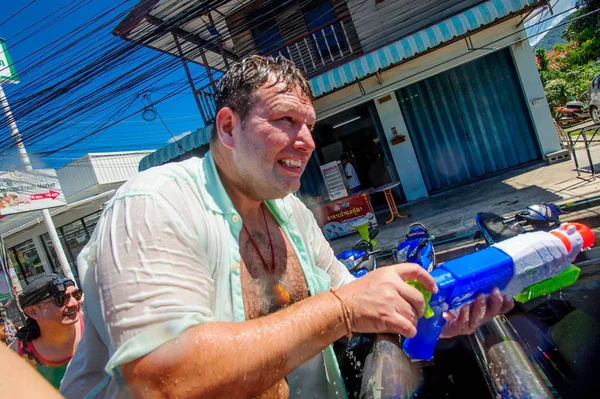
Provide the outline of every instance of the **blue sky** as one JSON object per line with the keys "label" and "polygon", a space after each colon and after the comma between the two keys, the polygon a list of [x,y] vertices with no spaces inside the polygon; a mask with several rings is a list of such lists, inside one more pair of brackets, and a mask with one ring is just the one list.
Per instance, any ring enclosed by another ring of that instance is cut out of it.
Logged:
{"label": "blue sky", "polygon": [[[21,80],[18,85],[4,84],[9,103],[14,104],[27,92],[36,91],[44,87],[46,83],[41,83],[32,88],[32,83],[42,76],[47,78],[48,83],[63,77],[55,75],[57,63],[64,62],[62,58],[43,60],[45,50],[54,41],[98,15],[106,8],[118,2],[114,0],[74,1],[68,0],[36,1],[9,21],[2,23],[8,17],[32,1],[29,0],[3,2],[0,20],[0,37],[4,39]],[[67,126],[53,137],[26,144],[35,168],[47,167],[59,168],[74,159],[91,152],[103,152],[157,149],[166,145],[171,136],[158,117],[152,122],[144,121],[139,113],[95,136],[60,152],[46,156],[36,155],[36,153],[55,149],[81,136],[91,128],[107,120],[115,120],[125,113],[99,111],[63,123]],[[155,107],[173,134],[178,136],[201,127],[203,123],[188,84],[185,91]],[[180,62],[172,73],[160,73],[155,77],[156,85],[188,82]],[[77,44],[81,49],[92,48],[102,39],[119,41],[111,34],[114,24],[94,37],[83,40]],[[17,123],[25,138],[31,124],[41,123],[45,115],[36,115],[36,119],[28,118],[17,119]],[[0,169],[8,169],[19,165],[16,157],[4,154],[0,159]],[[76,3],[82,3],[81,7],[71,15],[59,21],[52,21],[59,16],[63,7],[70,7]],[[152,102],[168,93],[169,88],[149,92]],[[119,10],[126,10],[137,4],[138,0],[126,1]],[[88,94],[85,90],[76,90],[71,96],[84,99]],[[140,99],[130,105],[128,112],[143,107]],[[5,138],[11,133],[0,124],[0,137]],[[48,109],[43,112],[51,113],[53,108],[60,107],[61,102],[47,105]],[[157,56],[155,51],[141,49],[142,54]],[[31,63],[40,60],[40,65],[30,69]],[[141,94],[136,88],[129,90],[129,94]],[[94,86],[102,89],[101,79]],[[35,25],[24,32],[20,32],[31,24]],[[49,27],[34,33],[48,23]],[[47,17],[54,12],[54,16]]]}

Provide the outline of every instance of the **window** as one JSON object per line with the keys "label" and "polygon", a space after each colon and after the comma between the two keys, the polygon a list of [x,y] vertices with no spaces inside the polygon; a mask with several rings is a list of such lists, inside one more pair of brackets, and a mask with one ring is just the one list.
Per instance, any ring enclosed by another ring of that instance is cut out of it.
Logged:
{"label": "window", "polygon": [[15,253],[13,249],[12,248],[7,251],[11,262],[14,269],[22,286],[26,285],[26,277],[24,272],[22,268],[18,262],[17,263],[17,258]]}
{"label": "window", "polygon": [[94,231],[99,219],[102,215],[102,211],[100,211],[93,214],[89,215],[82,219],[89,237],[91,237]]}
{"label": "window", "polygon": [[64,236],[70,254],[72,259],[71,263],[73,269],[77,269],[73,265],[76,261],[77,257],[83,248],[89,240],[89,236],[81,220],[76,221],[71,223],[60,228]]}
{"label": "window", "polygon": [[284,44],[275,16],[271,8],[270,2],[267,6],[262,6],[248,14],[247,18],[254,40],[255,46],[259,54],[263,55],[271,52],[280,47]]}
{"label": "window", "polygon": [[[47,257],[51,263],[52,268],[55,273],[63,274],[62,272],[59,260],[55,250],[48,233],[44,233],[41,237],[42,242],[45,248],[46,253]],[[78,276],[76,268],[73,267],[74,263],[71,257],[69,252],[68,247],[65,241],[62,233],[60,229],[57,229],[57,233],[62,246],[68,261],[71,267],[74,276]]]}
{"label": "window", "polygon": [[[336,16],[329,0],[320,0],[310,2],[302,7],[302,11],[308,30],[313,31],[335,20]],[[325,56],[332,52],[342,50],[346,48],[346,44],[344,40],[344,36],[339,23],[328,26],[322,29],[317,30],[314,34],[313,41],[316,37],[316,45],[320,53]]]}
{"label": "window", "polygon": [[329,0],[319,0],[317,1],[312,1],[302,6],[302,11],[308,30],[312,31],[336,19],[336,16]]}
{"label": "window", "polygon": [[[329,0],[319,0],[306,2],[294,0],[281,1],[283,2],[266,3],[249,12],[246,17],[251,30],[257,52],[262,55],[271,53],[279,48],[283,56],[290,58],[290,54],[286,48],[281,49],[286,42],[292,41],[301,34],[308,32],[315,31],[312,41],[323,56],[328,56],[331,52],[346,49],[343,32],[339,24],[331,25],[319,30],[316,29],[335,20],[336,15]],[[300,22],[301,28],[289,26],[292,22]]]}
{"label": "window", "polygon": [[[58,228],[57,231],[60,241],[74,276],[78,278],[78,274],[76,265],[77,257],[83,248],[87,243],[91,237],[101,215],[103,211],[99,211],[83,218]],[[53,269],[56,273],[60,273],[61,269],[59,259],[47,232],[40,237],[43,243],[46,251],[47,256],[51,263]]]}
{"label": "window", "polygon": [[9,255],[17,271],[20,275],[19,277],[26,283],[30,282],[30,280],[36,276],[44,273],[44,269],[40,258],[33,241],[30,239],[21,244],[15,246],[9,250]]}

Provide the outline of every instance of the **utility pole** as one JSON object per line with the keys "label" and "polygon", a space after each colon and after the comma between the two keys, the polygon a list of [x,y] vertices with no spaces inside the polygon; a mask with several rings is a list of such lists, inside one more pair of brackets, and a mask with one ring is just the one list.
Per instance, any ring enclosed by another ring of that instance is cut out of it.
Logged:
{"label": "utility pole", "polygon": [[[14,140],[20,159],[24,165],[25,171],[34,171],[30,161],[11,111],[3,89],[0,83],[0,105],[8,122],[11,132],[11,136]],[[65,276],[72,280],[76,285],[76,281],[73,275],[68,261],[59,239],[57,232],[48,209],[42,209],[41,213],[45,223],[47,231],[50,237],[53,246],[58,258],[60,265]]]}

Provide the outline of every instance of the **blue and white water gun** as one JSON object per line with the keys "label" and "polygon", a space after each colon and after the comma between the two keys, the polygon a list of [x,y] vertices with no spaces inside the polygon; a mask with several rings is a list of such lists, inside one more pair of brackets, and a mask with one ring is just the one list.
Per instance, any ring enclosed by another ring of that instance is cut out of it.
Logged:
{"label": "blue and white water gun", "polygon": [[594,242],[594,235],[589,227],[578,223],[564,223],[560,227],[549,232],[539,231],[520,235],[493,245],[481,251],[444,263],[431,273],[438,287],[438,292],[432,295],[419,282],[408,282],[423,293],[428,304],[424,317],[420,319],[417,325],[417,336],[404,340],[403,349],[407,356],[414,360],[428,360],[432,358],[437,341],[446,322],[443,316],[444,312],[456,309],[473,301],[481,293],[488,295],[495,287],[499,288],[502,294],[513,297],[518,301],[523,302],[558,290],[575,282],[579,275],[580,269],[571,264],[579,252],[592,246]]}

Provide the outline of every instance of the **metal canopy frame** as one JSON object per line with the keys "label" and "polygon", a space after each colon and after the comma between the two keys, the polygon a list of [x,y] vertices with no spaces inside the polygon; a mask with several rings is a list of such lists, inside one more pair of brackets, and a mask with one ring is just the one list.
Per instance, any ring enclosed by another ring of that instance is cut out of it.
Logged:
{"label": "metal canopy frame", "polygon": [[[578,177],[581,176],[581,172],[591,172],[592,176],[592,180],[595,180],[595,176],[596,174],[594,165],[590,150],[590,145],[593,141],[596,136],[600,131],[600,123],[598,123],[581,129],[580,133],[577,135],[575,141],[570,133],[568,134],[570,145],[570,149],[575,165]],[[580,168],[578,160],[576,155],[575,146],[581,140],[584,144],[586,151],[590,169],[590,171]],[[594,130],[589,139],[587,136],[587,132]]]}

